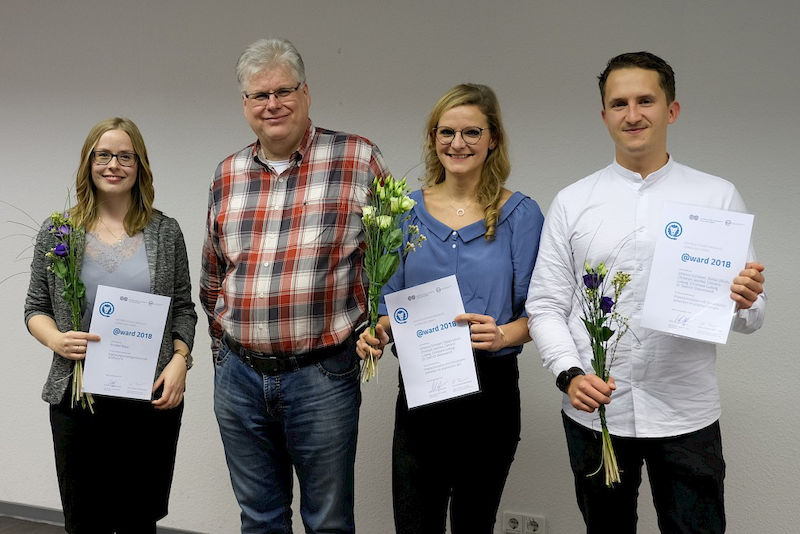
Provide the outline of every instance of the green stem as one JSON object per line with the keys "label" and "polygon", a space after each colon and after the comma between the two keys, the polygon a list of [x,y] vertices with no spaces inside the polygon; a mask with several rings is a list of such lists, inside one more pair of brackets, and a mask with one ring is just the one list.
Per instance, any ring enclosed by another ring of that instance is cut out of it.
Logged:
{"label": "green stem", "polygon": [[611,437],[607,426],[605,405],[601,405],[598,411],[600,416],[602,433],[602,453],[601,468],[604,472],[605,482],[606,486],[610,488],[615,484],[621,482],[619,469],[616,458]]}

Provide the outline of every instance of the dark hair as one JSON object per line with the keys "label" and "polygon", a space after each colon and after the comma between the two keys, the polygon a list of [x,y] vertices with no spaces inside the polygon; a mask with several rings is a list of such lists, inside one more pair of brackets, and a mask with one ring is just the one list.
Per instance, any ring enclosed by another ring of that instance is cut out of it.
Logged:
{"label": "dark hair", "polygon": [[623,53],[609,60],[605,69],[598,77],[598,81],[604,108],[605,106],[605,86],[609,75],[612,71],[624,68],[638,68],[656,71],[659,75],[659,85],[665,92],[668,104],[675,100],[675,77],[672,67],[663,59],[647,51],[641,51],[639,52]]}

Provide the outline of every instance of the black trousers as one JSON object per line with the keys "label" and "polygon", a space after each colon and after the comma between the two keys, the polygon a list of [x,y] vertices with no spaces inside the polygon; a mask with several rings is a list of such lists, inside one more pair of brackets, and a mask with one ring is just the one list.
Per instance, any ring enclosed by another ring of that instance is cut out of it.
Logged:
{"label": "black trousers", "polygon": [[723,485],[725,470],[719,421],[703,429],[691,433],[669,438],[629,438],[611,437],[621,473],[621,482],[610,489],[605,486],[603,472],[593,475],[601,462],[601,445],[600,434],[577,423],[562,413],[571,465],[574,474],[577,499],[587,527],[586,534],[634,534],[637,527],[637,500],[642,476],[641,467],[646,464],[660,531],[669,534],[722,534],[725,530],[725,519]]}
{"label": "black trousers", "polygon": [[96,396],[95,413],[69,405],[69,388],[62,403],[50,406],[50,416],[54,445],[56,467],[67,532],[71,534],[156,534],[155,522],[166,515],[180,425],[184,403],[172,410],[162,411],[156,410],[147,402]]}
{"label": "black trousers", "polygon": [[449,503],[452,534],[491,534],[505,483],[520,437],[520,398],[518,384],[517,356],[487,357],[479,354],[476,358],[481,393],[409,410],[401,383],[397,404],[393,446],[393,499],[396,534],[444,534]]}

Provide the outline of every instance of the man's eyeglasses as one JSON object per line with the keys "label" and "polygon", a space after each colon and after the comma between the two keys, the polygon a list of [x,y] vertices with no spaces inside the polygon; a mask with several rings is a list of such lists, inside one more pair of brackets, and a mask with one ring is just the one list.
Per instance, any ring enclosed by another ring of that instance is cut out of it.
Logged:
{"label": "man's eyeglasses", "polygon": [[450,127],[437,127],[433,128],[437,141],[442,144],[446,145],[450,144],[454,141],[456,134],[460,133],[463,141],[469,145],[473,145],[479,142],[482,136],[482,132],[491,128],[483,128],[475,126],[471,126],[460,130],[456,130]]}
{"label": "man's eyeglasses", "polygon": [[134,153],[121,153],[117,154],[104,151],[92,151],[93,162],[100,165],[108,165],[115,156],[120,166],[131,167],[137,162],[138,156]]}
{"label": "man's eyeglasses", "polygon": [[274,91],[249,93],[244,92],[243,95],[246,99],[250,101],[257,107],[263,107],[267,105],[270,99],[270,97],[274,95],[278,102],[283,102],[287,100],[305,83],[301,81],[293,88],[281,88]]}

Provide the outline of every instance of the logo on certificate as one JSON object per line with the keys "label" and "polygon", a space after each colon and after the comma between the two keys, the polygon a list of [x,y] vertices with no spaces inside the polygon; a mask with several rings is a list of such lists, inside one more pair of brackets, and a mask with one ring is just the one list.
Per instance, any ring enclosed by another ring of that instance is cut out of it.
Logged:
{"label": "logo on certificate", "polygon": [[105,317],[109,317],[114,313],[115,309],[114,305],[108,301],[104,301],[99,305],[98,310],[101,315]]}
{"label": "logo on certificate", "polygon": [[670,239],[675,240],[681,235],[683,231],[680,223],[676,221],[672,221],[667,224],[665,228],[665,232],[666,236]]}
{"label": "logo on certificate", "polygon": [[395,321],[399,324],[405,324],[408,319],[408,312],[404,307],[400,307],[395,310],[394,315]]}

